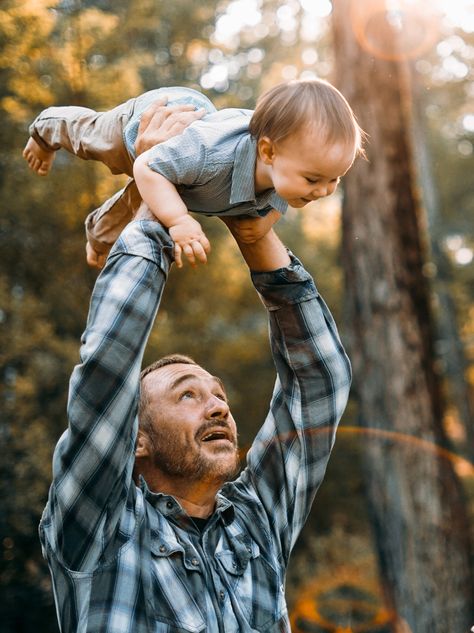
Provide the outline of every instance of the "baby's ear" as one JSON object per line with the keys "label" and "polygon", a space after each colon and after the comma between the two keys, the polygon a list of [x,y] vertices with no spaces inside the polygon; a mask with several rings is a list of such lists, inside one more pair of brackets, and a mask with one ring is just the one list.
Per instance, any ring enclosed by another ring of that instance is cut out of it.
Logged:
{"label": "baby's ear", "polygon": [[257,142],[257,150],[259,158],[266,164],[272,164],[275,154],[275,146],[272,140],[268,137],[265,136],[260,138]]}

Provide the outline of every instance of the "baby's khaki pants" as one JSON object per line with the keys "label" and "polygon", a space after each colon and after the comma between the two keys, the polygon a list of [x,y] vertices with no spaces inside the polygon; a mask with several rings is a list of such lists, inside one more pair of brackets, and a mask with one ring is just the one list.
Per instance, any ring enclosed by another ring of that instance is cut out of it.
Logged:
{"label": "baby's khaki pants", "polygon": [[133,111],[135,99],[130,100],[107,112],[97,112],[88,108],[76,106],[52,107],[43,111],[30,126],[30,134],[43,149],[56,151],[62,148],[85,160],[96,160],[105,164],[113,174],[128,174],[131,178],[127,185],[103,204],[88,215],[85,222],[87,239],[96,252],[107,254],[125,226],[133,217],[141,203],[141,199],[133,179],[133,161],[126,149],[123,138],[123,130]]}

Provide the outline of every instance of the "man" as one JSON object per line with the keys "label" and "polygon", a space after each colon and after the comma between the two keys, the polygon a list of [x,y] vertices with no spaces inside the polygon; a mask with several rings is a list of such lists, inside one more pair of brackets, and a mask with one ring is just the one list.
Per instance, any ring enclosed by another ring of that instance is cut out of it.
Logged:
{"label": "man", "polygon": [[[39,530],[43,551],[51,570],[61,633],[148,633],[290,631],[284,593],[285,573],[291,551],[308,514],[315,493],[324,476],[337,425],[345,407],[350,383],[350,367],[330,314],[308,273],[272,232],[253,244],[239,245],[269,315],[272,352],[278,374],[268,415],[249,452],[245,469],[233,482],[237,464],[237,431],[222,382],[185,356],[169,357],[143,372],[140,395],[140,367],[146,342],[156,314],[172,258],[172,245],[165,231],[142,206],[136,220],[126,227],[113,249],[93,291],[87,327],[82,339],[81,362],[72,373],[68,407],[69,428],[57,444],[53,460],[53,481]],[[237,220],[230,222],[231,231],[238,232]]]}

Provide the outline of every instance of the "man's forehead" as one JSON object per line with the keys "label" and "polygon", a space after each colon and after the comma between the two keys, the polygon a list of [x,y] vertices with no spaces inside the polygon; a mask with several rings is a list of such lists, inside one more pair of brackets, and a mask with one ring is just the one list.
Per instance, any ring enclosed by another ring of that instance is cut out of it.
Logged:
{"label": "man's forehead", "polygon": [[218,384],[223,389],[222,381],[217,377],[212,375],[199,365],[184,363],[173,363],[159,368],[149,374],[145,379],[150,378],[150,383],[159,386],[163,389],[171,389],[179,386],[187,381],[191,381],[195,380]]}

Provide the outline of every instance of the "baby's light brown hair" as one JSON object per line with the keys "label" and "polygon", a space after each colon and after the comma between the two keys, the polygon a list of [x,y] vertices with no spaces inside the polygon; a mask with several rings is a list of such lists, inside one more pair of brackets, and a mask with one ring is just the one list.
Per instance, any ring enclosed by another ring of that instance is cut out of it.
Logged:
{"label": "baby's light brown hair", "polygon": [[255,111],[251,119],[249,129],[252,136],[257,140],[265,136],[275,143],[283,141],[286,137],[302,132],[316,131],[322,135],[322,144],[329,144],[339,142],[354,146],[356,155],[363,155],[364,151],[362,146],[365,134],[360,127],[350,106],[342,94],[327,81],[319,79],[297,80],[286,83],[279,84],[266,92],[258,99]]}

